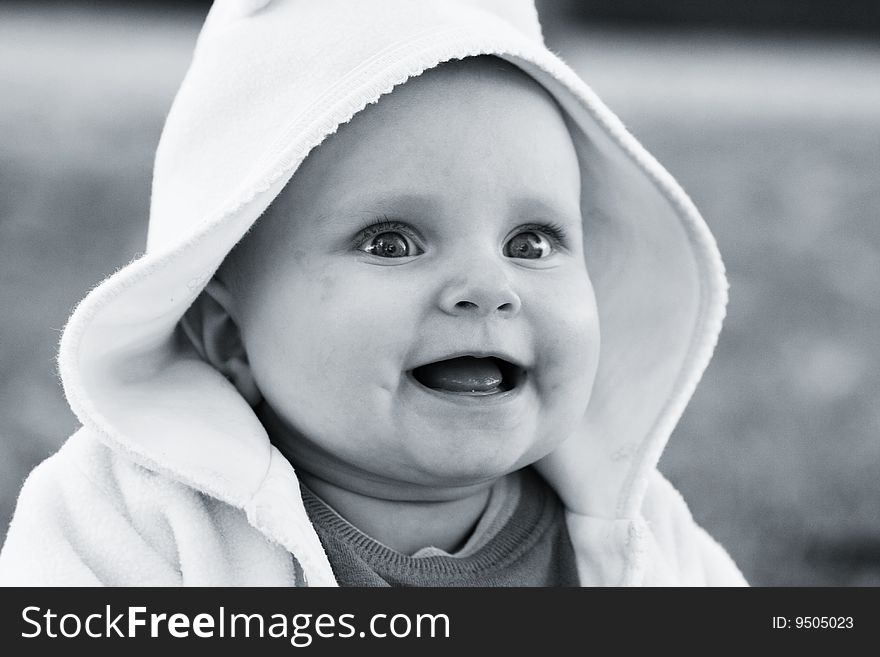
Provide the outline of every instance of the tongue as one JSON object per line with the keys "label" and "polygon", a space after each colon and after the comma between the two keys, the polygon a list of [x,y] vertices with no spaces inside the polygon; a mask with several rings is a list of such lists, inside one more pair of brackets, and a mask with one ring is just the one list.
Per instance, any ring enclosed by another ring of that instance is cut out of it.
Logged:
{"label": "tongue", "polygon": [[497,391],[503,379],[502,372],[493,358],[460,357],[435,363],[418,368],[415,373],[420,382],[433,389],[459,393],[488,393]]}

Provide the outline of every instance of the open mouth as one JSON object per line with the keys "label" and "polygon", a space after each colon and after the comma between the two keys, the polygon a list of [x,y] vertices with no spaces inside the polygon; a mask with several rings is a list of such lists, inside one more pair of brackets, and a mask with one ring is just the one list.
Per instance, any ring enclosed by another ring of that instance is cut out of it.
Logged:
{"label": "open mouth", "polygon": [[524,369],[503,359],[495,357],[480,358],[471,356],[462,356],[423,365],[411,371],[413,376],[423,386],[436,391],[452,394],[474,396],[486,396],[507,392],[523,384],[526,373]]}

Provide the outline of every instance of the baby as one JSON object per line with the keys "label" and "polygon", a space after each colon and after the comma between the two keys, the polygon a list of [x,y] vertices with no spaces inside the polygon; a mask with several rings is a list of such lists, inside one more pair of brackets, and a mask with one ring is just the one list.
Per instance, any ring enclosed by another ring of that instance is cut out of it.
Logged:
{"label": "baby", "polygon": [[223,329],[205,331],[207,311],[201,311],[197,335],[214,366],[229,373],[254,402],[273,442],[294,466],[302,482],[355,527],[385,546],[408,555],[430,545],[450,552],[464,542],[483,513],[494,482],[545,457],[569,435],[586,408],[599,351],[597,314],[582,247],[579,165],[561,113],[546,91],[510,64],[474,59],[442,66],[414,79],[343,127],[308,157],[281,195],[226,262],[209,290],[214,300],[211,324]]}
{"label": "baby", "polygon": [[[656,470],[658,456],[712,351],[724,306],[724,277],[711,237],[681,191],[570,72],[544,49],[531,4],[464,1],[285,3],[216,3],[159,147],[148,253],[91,293],[66,328],[60,359],[67,397],[84,426],[58,453],[34,471],[25,486],[0,561],[0,582],[28,584],[447,586],[544,586],[745,583],[727,554],[693,522],[681,498]],[[321,25],[347,26],[346,11],[397,35],[363,36],[351,20],[351,41]],[[303,53],[342,49],[324,63],[302,60]],[[229,53],[260,52],[238,64]],[[212,75],[228,81],[224,90],[210,84]],[[228,115],[211,123],[212,106]]]}

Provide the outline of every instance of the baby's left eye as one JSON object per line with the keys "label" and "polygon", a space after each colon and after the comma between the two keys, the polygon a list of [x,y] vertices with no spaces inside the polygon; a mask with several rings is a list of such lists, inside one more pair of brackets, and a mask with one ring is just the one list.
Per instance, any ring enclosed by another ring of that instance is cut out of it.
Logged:
{"label": "baby's left eye", "polygon": [[530,259],[538,259],[548,257],[553,251],[553,246],[548,237],[536,231],[530,230],[526,230],[513,235],[505,244],[503,248],[504,255],[511,258]]}

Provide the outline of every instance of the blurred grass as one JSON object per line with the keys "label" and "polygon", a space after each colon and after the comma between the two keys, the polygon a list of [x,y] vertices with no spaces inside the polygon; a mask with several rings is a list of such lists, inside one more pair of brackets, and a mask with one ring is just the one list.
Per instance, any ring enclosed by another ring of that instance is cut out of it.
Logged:
{"label": "blurred grass", "polygon": [[[565,31],[548,33],[548,40],[589,82],[691,194],[717,236],[732,282],[728,320],[715,357],[660,465],[682,491],[698,520],[727,547],[754,585],[880,585],[880,343],[880,87],[875,80],[880,50],[857,42],[810,40],[775,42],[708,34]],[[54,376],[54,353],[59,332],[74,304],[96,283],[142,249],[149,199],[149,172],[162,121],[185,68],[199,18],[109,10],[83,13],[59,5],[47,11],[1,6],[0,13],[0,306],[0,518],[5,529],[22,478],[75,428]]]}
{"label": "blurred grass", "polygon": [[144,246],[152,160],[164,116],[184,71],[198,25],[193,16],[177,23],[157,14],[113,9],[87,11],[63,4],[47,7],[0,4],[0,308],[0,517],[3,536],[17,492],[28,470],[58,447],[76,426],[56,381],[54,361],[57,339],[73,306],[96,283],[132,258]]}

